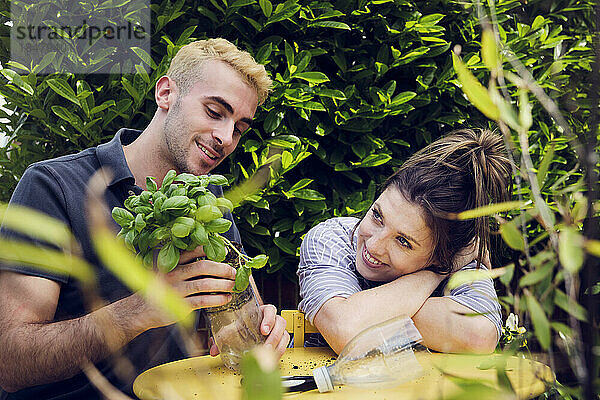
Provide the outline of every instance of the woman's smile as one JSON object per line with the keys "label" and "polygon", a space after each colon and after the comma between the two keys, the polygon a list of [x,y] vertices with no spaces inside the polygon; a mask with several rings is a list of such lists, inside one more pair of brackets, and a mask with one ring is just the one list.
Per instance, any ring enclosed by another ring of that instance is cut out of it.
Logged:
{"label": "woman's smile", "polygon": [[371,255],[365,245],[363,253],[363,258],[365,262],[365,264],[371,268],[380,268],[386,265]]}

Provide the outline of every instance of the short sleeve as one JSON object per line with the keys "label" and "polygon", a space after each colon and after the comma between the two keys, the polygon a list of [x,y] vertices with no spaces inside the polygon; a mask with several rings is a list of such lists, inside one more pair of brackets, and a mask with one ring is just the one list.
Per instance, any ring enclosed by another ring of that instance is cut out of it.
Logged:
{"label": "short sleeve", "polygon": [[[66,202],[65,197],[59,184],[50,171],[44,165],[34,164],[27,169],[17,185],[9,203],[9,207],[16,205],[28,207],[44,213],[65,223],[70,228],[66,210]],[[63,283],[68,282],[68,277],[63,275],[56,274],[43,270],[15,264],[0,264],[0,269],[13,271],[35,276],[42,277]],[[41,246],[48,246],[34,239],[25,236],[2,226],[0,234],[4,239],[20,240],[32,242]]]}
{"label": "short sleeve", "polygon": [[[502,324],[501,315],[501,308],[499,304],[493,281],[492,279],[486,278],[461,285],[451,290],[449,295],[444,297],[450,298],[460,304],[471,309],[476,313],[484,316],[490,320],[496,327],[498,334],[498,338],[500,337]],[[464,270],[472,270],[477,268],[476,263],[474,261],[461,269]],[[487,270],[486,266],[479,267]]]}
{"label": "short sleeve", "polygon": [[301,300],[298,307],[312,324],[315,316],[325,302],[334,297],[347,297],[362,290],[358,277],[354,269],[356,255],[351,242],[349,226],[354,226],[358,220],[354,218],[335,218],[319,224],[311,229],[306,235],[300,247],[300,261],[297,273],[299,280]]}

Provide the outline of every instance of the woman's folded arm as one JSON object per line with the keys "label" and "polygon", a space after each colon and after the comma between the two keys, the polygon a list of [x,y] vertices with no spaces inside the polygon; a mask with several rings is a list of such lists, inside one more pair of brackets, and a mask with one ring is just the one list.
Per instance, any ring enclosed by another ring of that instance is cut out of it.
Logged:
{"label": "woman's folded arm", "polygon": [[421,308],[412,317],[415,325],[423,337],[423,344],[429,348],[440,352],[457,353],[467,352],[478,353],[489,353],[495,350],[498,339],[498,334],[495,324],[485,316],[479,315],[473,310],[457,302],[450,297],[431,297],[426,300]]}
{"label": "woman's folded arm", "polygon": [[380,286],[355,293],[346,298],[340,297],[334,297],[326,301],[316,314],[313,323],[335,352],[339,352],[358,333],[368,327],[400,315],[411,317],[416,313],[439,284],[443,277],[430,271],[423,270],[400,277],[393,281]]}

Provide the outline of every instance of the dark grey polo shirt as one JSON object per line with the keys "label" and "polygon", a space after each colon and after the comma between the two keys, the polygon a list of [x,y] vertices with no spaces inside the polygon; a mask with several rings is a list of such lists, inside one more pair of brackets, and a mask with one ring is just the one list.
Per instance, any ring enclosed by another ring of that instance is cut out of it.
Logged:
{"label": "dark grey polo shirt", "polygon": [[[26,171],[14,191],[10,203],[32,207],[64,222],[71,230],[80,243],[84,258],[96,268],[99,293],[107,302],[113,302],[133,293],[117,279],[99,262],[90,239],[85,212],[85,190],[90,177],[101,167],[110,168],[114,177],[107,184],[105,199],[108,208],[121,207],[131,192],[140,193],[142,189],[135,185],[134,178],[126,162],[122,147],[134,141],[142,132],[128,129],[121,129],[110,142],[74,154],[32,164]],[[134,364],[135,372],[132,376],[118,376],[113,369],[113,360],[106,360],[96,364],[100,371],[118,388],[131,395],[133,378],[144,370],[163,363],[187,357],[184,347],[175,328],[169,326],[150,330],[138,336],[123,349],[123,354]],[[56,383],[32,387],[13,393],[0,392],[0,399],[97,399],[101,398],[84,375],[80,373],[72,378]],[[58,282],[61,288],[54,321],[76,318],[87,313],[79,283],[74,279],[31,268],[11,265],[0,265],[2,269],[43,277]],[[233,223],[230,231],[225,234],[226,238],[242,243],[237,226]],[[221,187],[210,187],[215,195],[222,195]],[[6,238],[17,235],[4,229],[2,233]],[[120,227],[113,221],[116,232]],[[226,218],[232,220],[231,214],[225,214]]]}

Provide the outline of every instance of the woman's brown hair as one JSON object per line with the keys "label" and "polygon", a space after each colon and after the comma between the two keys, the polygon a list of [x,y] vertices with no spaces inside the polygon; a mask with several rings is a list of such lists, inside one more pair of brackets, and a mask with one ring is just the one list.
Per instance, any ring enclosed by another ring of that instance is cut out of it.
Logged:
{"label": "woman's brown hair", "polygon": [[454,131],[427,146],[410,157],[399,170],[387,179],[382,190],[392,186],[399,190],[407,200],[421,207],[425,220],[433,235],[433,251],[430,260],[435,265],[429,268],[446,275],[452,271],[454,258],[460,250],[479,240],[479,260],[482,260],[483,252],[490,247],[490,222],[488,217],[482,217],[466,220],[458,220],[450,216],[463,211],[508,200],[511,178],[511,165],[506,152],[502,137],[489,130],[463,129]]}

